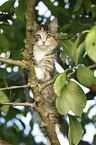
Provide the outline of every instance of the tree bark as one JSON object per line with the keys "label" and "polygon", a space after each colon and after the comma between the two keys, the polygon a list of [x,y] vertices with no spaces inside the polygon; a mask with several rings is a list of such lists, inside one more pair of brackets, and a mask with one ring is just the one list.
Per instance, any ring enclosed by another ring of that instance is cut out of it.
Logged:
{"label": "tree bark", "polygon": [[48,112],[43,104],[43,99],[44,97],[42,92],[46,89],[44,89],[41,93],[40,91],[36,75],[33,65],[32,59],[32,55],[33,49],[32,50],[34,43],[34,28],[33,24],[34,20],[34,12],[35,4],[36,0],[27,0],[27,6],[26,23],[26,48],[24,52],[23,51],[24,61],[22,62],[26,62],[25,63],[28,67],[27,71],[28,73],[28,83],[33,92],[33,94],[36,102],[37,101],[39,97],[39,100],[37,104],[37,110],[40,116],[42,121],[41,120],[41,125],[44,129],[45,130],[50,141],[52,145],[59,145],[59,140],[58,142],[57,136],[55,130],[55,122],[51,122],[49,115],[49,112]]}
{"label": "tree bark", "polygon": [[0,145],[12,145],[8,143],[0,138]]}

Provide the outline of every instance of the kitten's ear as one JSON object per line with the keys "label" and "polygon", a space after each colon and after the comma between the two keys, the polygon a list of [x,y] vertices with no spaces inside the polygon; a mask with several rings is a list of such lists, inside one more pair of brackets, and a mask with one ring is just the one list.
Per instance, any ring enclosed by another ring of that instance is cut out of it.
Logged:
{"label": "kitten's ear", "polygon": [[36,32],[39,28],[39,26],[36,22],[35,20],[34,23],[34,32]]}
{"label": "kitten's ear", "polygon": [[57,18],[54,18],[50,24],[49,23],[48,28],[51,32],[56,33],[58,27],[58,23]]}

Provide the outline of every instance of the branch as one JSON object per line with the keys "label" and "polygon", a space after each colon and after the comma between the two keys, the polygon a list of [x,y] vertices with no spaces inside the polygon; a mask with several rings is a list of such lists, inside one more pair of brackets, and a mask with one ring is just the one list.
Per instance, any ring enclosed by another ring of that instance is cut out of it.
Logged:
{"label": "branch", "polygon": [[0,20],[2,20],[10,18],[10,16],[14,14],[15,10],[14,8],[12,11],[11,11],[7,14],[0,14]]}
{"label": "branch", "polygon": [[78,145],[92,145],[87,142],[82,140],[81,140]]}
{"label": "branch", "polygon": [[19,66],[24,69],[24,68],[27,69],[29,67],[27,65],[22,62],[23,61],[9,59],[3,58],[0,57],[0,61],[6,63]]}
{"label": "branch", "polygon": [[93,85],[88,88],[92,91],[90,92],[92,92],[96,94],[96,85],[93,84]]}
{"label": "branch", "polygon": [[72,72],[67,75],[68,79],[69,78],[77,72],[75,71]]}
{"label": "branch", "polygon": [[[54,81],[54,79],[52,79],[42,84],[39,84],[40,92],[49,85],[53,83]],[[67,77],[68,78],[69,78],[76,73],[76,70],[74,70],[74,71],[68,74]],[[96,67],[96,64],[90,66],[87,68],[92,69]]]}
{"label": "branch", "polygon": [[35,99],[39,97],[38,95],[40,94],[39,91],[38,81],[36,75],[33,64],[32,59],[32,54],[34,42],[34,14],[35,16],[34,12],[35,6],[35,2],[38,0],[27,0],[27,6],[26,21],[26,48],[24,52],[23,51],[23,55],[26,62],[27,59],[27,63],[28,69],[27,68],[28,76],[28,82],[30,85],[30,86],[32,89],[34,96]]}
{"label": "branch", "polygon": [[40,92],[45,88],[54,82],[54,79],[52,79],[46,82],[41,85],[41,83],[39,88],[40,90]]}
{"label": "branch", "polygon": [[[69,78],[76,73],[76,68],[75,70],[67,75],[68,78],[69,76]],[[93,69],[96,68],[96,64],[92,64],[94,65],[88,66],[89,69]]]}
{"label": "branch", "polygon": [[0,138],[0,145],[11,145],[13,144],[9,144],[9,143],[5,141]]}
{"label": "branch", "polygon": [[8,102],[6,103],[0,103],[2,105],[7,105],[20,106],[27,106],[31,107],[31,109],[35,108],[36,107],[35,103],[27,103],[29,102],[23,103],[18,103]]}
{"label": "branch", "polygon": [[96,68],[96,64],[94,64],[88,67],[90,69]]}
{"label": "branch", "polygon": [[24,88],[29,87],[28,83],[27,85],[17,86],[13,86],[4,88],[0,88],[0,92],[2,90],[9,90],[13,89]]}
{"label": "branch", "polygon": [[59,145],[59,143],[55,130],[55,122],[52,122],[49,116],[47,117],[46,118],[46,114],[48,114],[48,112],[46,108],[45,106],[44,108],[43,101],[43,94],[41,94],[39,87],[38,82],[34,68],[32,60],[32,54],[34,42],[34,16],[35,16],[34,12],[35,6],[35,2],[38,0],[27,0],[27,6],[26,23],[26,52],[28,53],[23,53],[24,59],[27,60],[27,64],[29,68],[27,69],[28,75],[28,82],[30,85],[30,86],[32,89],[35,100],[39,98],[40,98],[38,102],[38,110],[39,110],[38,112],[41,118],[42,122],[45,122],[43,123],[47,125],[44,126],[44,132],[46,132],[50,141],[52,145]]}
{"label": "branch", "polygon": [[[52,79],[42,84],[39,84],[40,92],[49,85],[53,83],[54,81],[54,79]],[[76,70],[74,70],[74,71],[68,74],[67,77],[69,78],[76,73]],[[90,66],[87,68],[92,69],[96,67],[96,64],[94,64]]]}
{"label": "branch", "polygon": [[91,92],[89,92],[85,95],[87,96],[87,100],[91,100],[94,99],[95,95],[96,97],[96,93],[89,91]]}

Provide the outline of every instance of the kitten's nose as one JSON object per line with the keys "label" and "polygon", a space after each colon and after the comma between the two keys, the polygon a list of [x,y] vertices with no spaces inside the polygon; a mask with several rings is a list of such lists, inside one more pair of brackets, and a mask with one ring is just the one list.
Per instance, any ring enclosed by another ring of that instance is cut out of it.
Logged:
{"label": "kitten's nose", "polygon": [[46,41],[42,41],[43,45],[44,45]]}

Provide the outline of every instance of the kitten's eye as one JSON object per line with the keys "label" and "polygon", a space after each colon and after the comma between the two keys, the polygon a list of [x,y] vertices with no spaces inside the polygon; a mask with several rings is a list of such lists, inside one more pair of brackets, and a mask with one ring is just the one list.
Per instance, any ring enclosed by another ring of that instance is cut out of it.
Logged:
{"label": "kitten's eye", "polygon": [[35,37],[37,39],[41,38],[42,37],[38,34],[36,34]]}
{"label": "kitten's eye", "polygon": [[47,34],[46,38],[51,38],[53,36],[51,34]]}

